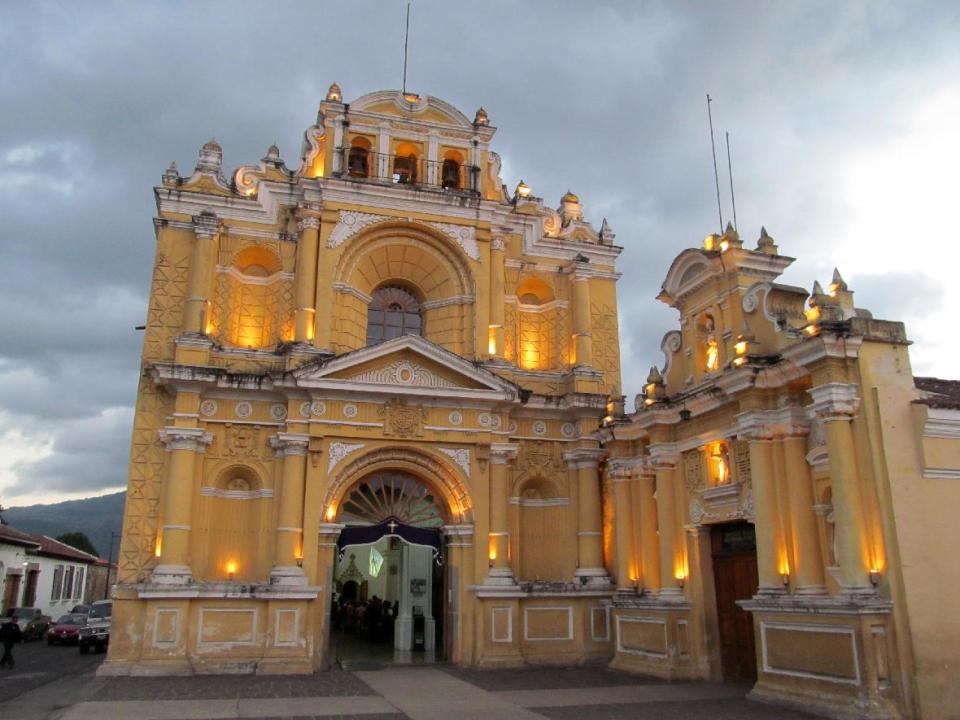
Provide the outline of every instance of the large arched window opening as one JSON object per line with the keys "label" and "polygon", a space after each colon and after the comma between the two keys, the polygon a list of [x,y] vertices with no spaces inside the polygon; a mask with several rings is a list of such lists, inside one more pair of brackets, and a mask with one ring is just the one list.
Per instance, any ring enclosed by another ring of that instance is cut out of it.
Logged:
{"label": "large arched window opening", "polygon": [[367,329],[367,346],[372,345],[404,335],[422,335],[423,323],[420,303],[411,293],[402,288],[394,286],[385,286],[375,291],[368,306]]}

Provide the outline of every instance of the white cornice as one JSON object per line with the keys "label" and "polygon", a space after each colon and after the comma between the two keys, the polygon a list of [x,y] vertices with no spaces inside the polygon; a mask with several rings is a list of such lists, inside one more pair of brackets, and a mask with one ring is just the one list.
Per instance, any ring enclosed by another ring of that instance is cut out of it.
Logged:
{"label": "white cornice", "polygon": [[950,409],[928,408],[927,415],[923,430],[923,436],[931,438],[960,439],[960,411]]}

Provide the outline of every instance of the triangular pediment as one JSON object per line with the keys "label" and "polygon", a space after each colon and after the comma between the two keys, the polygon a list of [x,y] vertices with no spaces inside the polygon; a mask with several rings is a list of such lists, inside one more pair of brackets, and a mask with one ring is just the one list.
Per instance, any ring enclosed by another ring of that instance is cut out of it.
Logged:
{"label": "triangular pediment", "polygon": [[393,393],[478,396],[511,400],[519,397],[519,388],[512,383],[418,336],[405,336],[353,351],[325,361],[308,364],[291,372],[297,386],[315,388],[323,387],[362,390],[376,390]]}

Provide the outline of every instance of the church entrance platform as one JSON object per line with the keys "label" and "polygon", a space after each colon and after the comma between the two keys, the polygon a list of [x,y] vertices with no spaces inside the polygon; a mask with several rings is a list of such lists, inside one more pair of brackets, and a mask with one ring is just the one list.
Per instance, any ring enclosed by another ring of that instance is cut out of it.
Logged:
{"label": "church entrance platform", "polygon": [[519,668],[507,670],[464,670],[445,665],[350,672],[334,671],[305,676],[218,676],[93,678],[77,695],[75,704],[63,709],[60,720],[77,720],[94,717],[100,720],[167,720],[229,718],[255,719],[356,717],[366,720],[471,720],[480,718],[502,720],[620,720],[687,720],[813,720],[816,716],[746,700],[749,685],[730,683],[671,682],[592,667],[556,668]]}
{"label": "church entrance platform", "polygon": [[331,637],[331,650],[335,666],[341,670],[356,671],[378,670],[393,666],[427,665],[441,661],[435,649],[427,650],[403,650],[395,648],[391,642],[361,637],[344,632],[334,632]]}

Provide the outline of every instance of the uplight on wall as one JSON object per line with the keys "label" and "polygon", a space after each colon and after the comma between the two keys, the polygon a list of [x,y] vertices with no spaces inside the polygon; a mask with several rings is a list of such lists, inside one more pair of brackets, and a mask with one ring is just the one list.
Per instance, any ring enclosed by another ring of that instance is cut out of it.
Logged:
{"label": "uplight on wall", "polygon": [[332,503],[326,510],[325,515],[327,522],[333,522],[336,516],[336,511],[335,507]]}
{"label": "uplight on wall", "polygon": [[516,187],[515,192],[518,197],[522,199],[525,199],[530,196],[531,192],[531,188],[521,179]]}
{"label": "uplight on wall", "polygon": [[869,579],[872,585],[875,586],[879,585],[881,574],[879,568],[873,567],[869,571]]}
{"label": "uplight on wall", "polygon": [[156,558],[160,558],[162,553],[162,536],[158,533],[155,541],[154,554]]}
{"label": "uplight on wall", "polygon": [[236,573],[237,569],[237,563],[233,560],[228,560],[225,567],[228,575],[228,579],[232,582]]}

